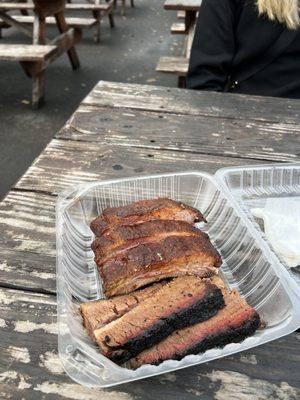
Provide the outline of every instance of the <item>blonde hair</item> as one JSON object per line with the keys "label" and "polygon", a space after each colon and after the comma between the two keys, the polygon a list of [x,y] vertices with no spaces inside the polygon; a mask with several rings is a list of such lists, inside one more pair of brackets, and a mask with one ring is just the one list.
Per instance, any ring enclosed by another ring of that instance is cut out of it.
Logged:
{"label": "blonde hair", "polygon": [[299,11],[299,6],[300,0],[257,0],[258,9],[260,15],[266,14],[270,20],[279,22],[285,24],[288,28],[292,29],[296,29],[300,26]]}

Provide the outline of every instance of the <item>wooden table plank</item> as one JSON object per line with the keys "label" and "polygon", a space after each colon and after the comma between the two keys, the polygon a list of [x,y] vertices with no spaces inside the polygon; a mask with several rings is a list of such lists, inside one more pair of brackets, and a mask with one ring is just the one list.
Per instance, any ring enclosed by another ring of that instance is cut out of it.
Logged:
{"label": "wooden table plank", "polygon": [[[67,10],[80,11],[99,11],[104,10],[104,11],[108,10],[111,6],[109,3],[101,4],[93,4],[85,3],[81,2],[83,3],[66,4],[66,6],[65,6]],[[33,10],[34,8],[34,4],[30,2],[26,3],[10,2],[0,2],[0,10],[6,11],[15,10]]]}
{"label": "wooden table plank", "polygon": [[[190,154],[188,159],[185,154],[177,151],[167,151],[130,147],[132,142],[121,149],[117,146],[102,145],[100,149],[95,143],[60,140],[53,140],[47,147],[42,154],[28,170],[16,185],[15,188],[56,194],[67,187],[82,183],[87,183],[99,180],[166,172],[175,172],[189,170],[199,170],[213,174],[220,168],[239,165],[244,161],[229,157],[217,157],[199,154]],[[250,159],[249,163],[256,163]]]}
{"label": "wooden table plank", "polygon": [[38,61],[41,62],[46,60],[54,54],[57,49],[57,46],[47,45],[30,45],[0,44],[0,59],[8,61],[30,61],[34,62]]}
{"label": "wooden table plank", "polygon": [[162,397],[166,400],[183,399],[193,399],[252,400],[257,397],[261,400],[278,399],[297,400],[300,395],[300,379],[298,368],[300,360],[299,349],[300,333],[295,333],[276,341],[227,358],[164,375],[106,390],[92,390],[71,382],[65,374],[57,354],[57,342],[56,301],[54,296],[3,289],[0,292],[0,382],[1,398],[34,400],[39,399],[50,400],[59,398],[63,399],[108,400],[149,400]]}
{"label": "wooden table plank", "polygon": [[[163,150],[167,149],[209,155],[272,161],[295,161],[300,159],[300,132],[299,125],[295,125],[283,123],[273,123],[239,120],[191,115],[174,114],[168,113],[164,114],[138,110],[130,110],[116,108],[90,107],[81,106],[57,137],[74,140],[80,140],[97,141],[103,145],[111,146],[116,144],[127,148],[132,146],[142,148]],[[246,164],[249,160],[243,160],[240,164]]]}
{"label": "wooden table plank", "polygon": [[55,204],[56,198],[45,194],[29,192],[15,191],[11,191],[0,204],[0,229],[1,233],[0,240],[0,248],[10,249],[16,251],[25,251],[29,253],[34,253],[55,256]]}
{"label": "wooden table plank", "polygon": [[[79,17],[66,17],[66,22],[69,27],[74,27],[82,29],[86,28],[90,28],[97,24],[97,20],[95,18]],[[15,20],[24,24],[28,24],[30,25],[34,23],[34,16],[30,15],[11,15]],[[49,25],[55,25],[56,27],[56,21],[54,17],[47,17],[46,20],[46,24]],[[1,24],[1,19],[0,22]]]}
{"label": "wooden table plank", "polygon": [[162,113],[167,113],[210,116],[215,117],[230,118],[236,120],[276,122],[284,124],[294,124],[299,126],[300,120],[300,100],[242,95],[211,92],[203,92],[172,88],[168,88],[156,86],[119,83],[100,81],[89,95],[83,100],[82,104],[103,107],[139,110],[156,111]]}
{"label": "wooden table plank", "polygon": [[9,246],[0,247],[1,258],[0,265],[0,286],[24,289],[42,293],[56,294],[56,259],[54,255],[51,256],[43,253],[44,252],[39,253],[15,250]]}
{"label": "wooden table plank", "polygon": [[164,4],[164,8],[167,10],[188,11],[198,11],[201,5],[202,1],[203,0],[166,0]]}

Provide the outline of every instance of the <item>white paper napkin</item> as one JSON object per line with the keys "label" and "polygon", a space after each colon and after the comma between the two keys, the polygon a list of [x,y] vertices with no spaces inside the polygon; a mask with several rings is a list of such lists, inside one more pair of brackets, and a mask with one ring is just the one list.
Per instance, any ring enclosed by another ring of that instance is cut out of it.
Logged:
{"label": "white paper napkin", "polygon": [[264,208],[255,208],[251,210],[255,217],[263,219],[265,234],[268,240],[279,257],[291,268],[300,265],[300,198],[273,198],[267,199],[267,201]]}

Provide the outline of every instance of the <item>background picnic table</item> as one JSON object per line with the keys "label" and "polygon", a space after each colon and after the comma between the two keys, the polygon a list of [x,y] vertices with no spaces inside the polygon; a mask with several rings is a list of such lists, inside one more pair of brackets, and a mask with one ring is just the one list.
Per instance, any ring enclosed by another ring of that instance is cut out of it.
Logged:
{"label": "background picnic table", "polygon": [[270,162],[300,161],[300,101],[227,94],[198,92],[160,87],[100,82],[45,150],[0,204],[0,394],[0,399],[69,399],[102,400],[172,399],[189,400],[196,399],[239,400],[266,399],[295,400],[300,398],[300,333],[295,333],[270,343],[233,356],[183,370],[105,390],[94,390],[79,386],[65,375],[57,354],[57,344],[55,262],[55,205],[57,193],[68,186],[91,181],[152,173],[191,170],[213,173],[221,167]]}

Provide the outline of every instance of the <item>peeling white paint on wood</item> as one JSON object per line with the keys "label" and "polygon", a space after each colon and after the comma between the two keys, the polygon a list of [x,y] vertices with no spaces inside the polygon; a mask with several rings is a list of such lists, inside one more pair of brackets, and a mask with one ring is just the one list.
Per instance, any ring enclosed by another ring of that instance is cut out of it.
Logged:
{"label": "peeling white paint on wood", "polygon": [[0,373],[0,382],[2,383],[16,379],[18,375],[16,371],[9,371],[11,370]]}
{"label": "peeling white paint on wood", "polygon": [[170,382],[176,382],[176,380],[177,378],[175,373],[167,373],[169,374],[162,375],[158,377],[158,379],[161,385],[162,384],[166,384]]}
{"label": "peeling white paint on wood", "polygon": [[34,387],[34,390],[40,392],[44,394],[52,394],[57,395],[63,398],[75,400],[101,400],[99,399],[108,400],[131,400],[133,399],[131,395],[118,391],[92,390],[79,385],[73,384],[58,384],[46,381]]}
{"label": "peeling white paint on wood", "polygon": [[13,361],[21,362],[26,364],[30,362],[30,355],[28,349],[24,347],[9,346],[8,348],[8,352],[13,359]]}
{"label": "peeling white paint on wood", "polygon": [[0,383],[16,386],[19,390],[29,389],[32,386],[26,380],[25,376],[15,371],[4,371],[6,372],[0,373]]}
{"label": "peeling white paint on wood", "polygon": [[[55,247],[55,243],[50,243],[52,242],[46,243],[41,241],[23,240],[20,244],[15,246],[15,250],[21,251],[34,252],[38,254],[43,254],[51,256],[55,256],[56,254]],[[16,238],[17,242],[20,239]]]}
{"label": "peeling white paint on wood", "polygon": [[55,273],[47,272],[35,271],[31,271],[30,273],[30,277],[31,276],[45,280],[52,279],[56,280],[56,275]]}
{"label": "peeling white paint on wood", "polygon": [[19,375],[20,380],[18,384],[18,388],[19,390],[23,390],[31,388],[32,385],[27,382],[26,381],[24,377],[20,374]]}
{"label": "peeling white paint on wood", "polygon": [[206,375],[212,382],[220,384],[220,387],[215,394],[215,400],[250,400],[255,399],[259,394],[259,400],[268,400],[272,399],[289,400],[296,400],[300,398],[300,389],[292,387],[287,382],[281,382],[279,385],[271,382],[257,379],[253,379],[243,374],[231,371],[214,371]]}
{"label": "peeling white paint on wood", "polygon": [[40,359],[39,366],[46,369],[53,374],[58,375],[64,374],[64,370],[58,354],[49,351],[44,354],[40,354]]}
{"label": "peeling white paint on wood", "polygon": [[0,319],[0,328],[5,328],[7,325],[5,320],[1,318]]}
{"label": "peeling white paint on wood", "polygon": [[55,273],[39,271],[35,271],[35,270],[28,272],[20,271],[20,268],[25,267],[26,263],[19,262],[17,266],[15,265],[9,265],[7,261],[8,260],[3,260],[0,264],[0,271],[10,273],[12,272],[21,274],[22,273],[26,274],[29,277],[34,277],[46,280],[50,279],[55,280],[56,276],[56,274]]}
{"label": "peeling white paint on wood", "polygon": [[199,397],[204,394],[203,393],[203,392],[200,391],[196,389],[192,388],[188,389],[187,388],[186,392],[189,393],[193,394],[194,396]]}
{"label": "peeling white paint on wood", "polygon": [[40,329],[48,333],[53,334],[57,334],[58,332],[58,328],[57,323],[49,323],[51,324],[45,323],[37,323],[30,321],[16,321],[15,324],[15,328],[14,330],[20,333],[27,333],[35,331]]}
{"label": "peeling white paint on wood", "polygon": [[3,289],[2,291],[0,288],[0,304],[7,305],[11,304],[12,303],[23,303],[21,302],[27,303],[46,304],[56,306],[56,299],[40,293],[31,293],[29,294],[25,292],[21,291],[17,291],[8,289],[9,290]]}
{"label": "peeling white paint on wood", "polygon": [[255,355],[245,355],[241,354],[240,359],[240,361],[246,364],[257,365],[257,360]]}
{"label": "peeling white paint on wood", "polygon": [[[55,235],[55,228],[50,226],[39,226],[36,222],[36,218],[33,217],[35,216],[31,216],[31,218],[34,222],[25,221],[24,218],[22,221],[22,215],[19,220],[19,218],[10,218],[6,216],[2,217],[0,217],[0,224],[11,226],[15,228],[23,229],[28,230],[35,230],[36,234],[37,232],[42,233],[51,234]],[[43,221],[52,222],[50,219],[46,218],[45,217]],[[39,219],[42,220],[42,218]]]}

